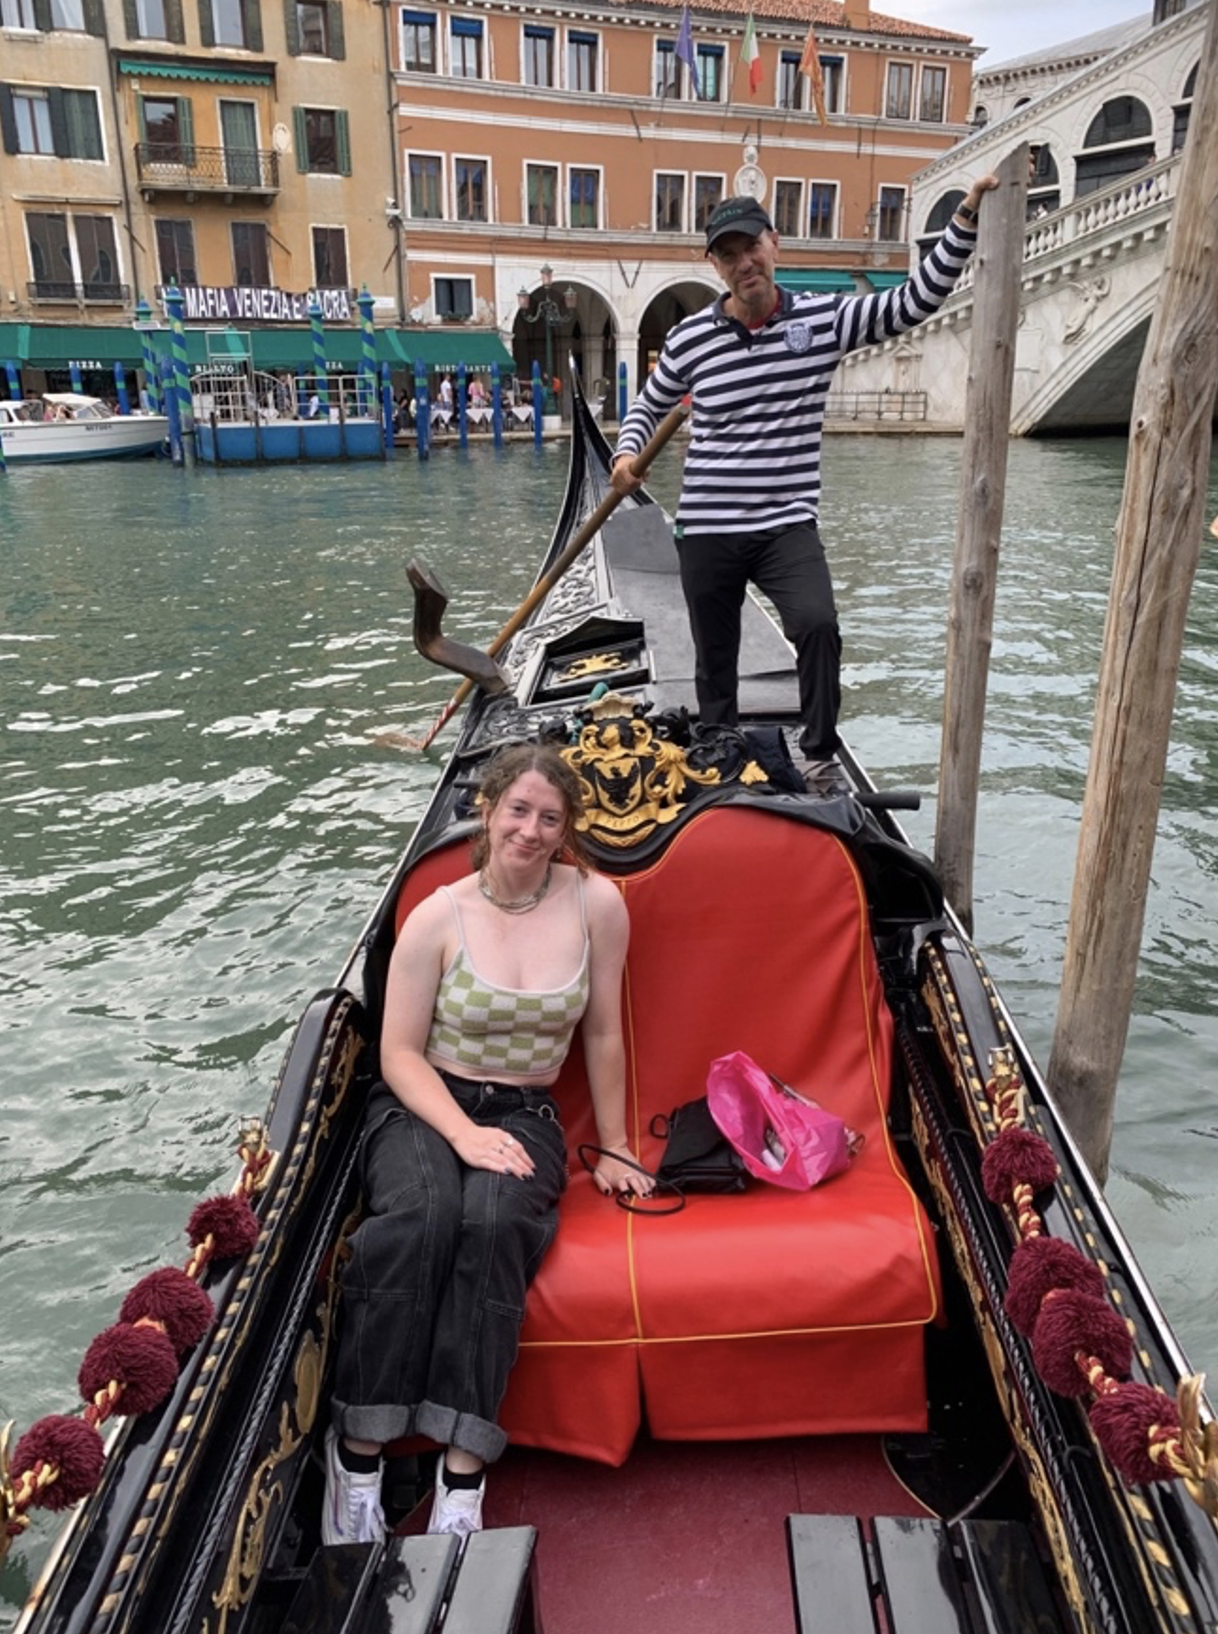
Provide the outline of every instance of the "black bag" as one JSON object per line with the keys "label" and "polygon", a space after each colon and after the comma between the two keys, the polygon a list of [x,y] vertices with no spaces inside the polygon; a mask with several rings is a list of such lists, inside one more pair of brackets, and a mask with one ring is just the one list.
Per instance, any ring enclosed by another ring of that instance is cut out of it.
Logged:
{"label": "black bag", "polygon": [[[666,1141],[663,1159],[654,1174],[657,1192],[643,1199],[632,1193],[615,1193],[615,1200],[621,1208],[641,1213],[668,1214],[682,1210],[689,1192],[724,1194],[744,1191],[748,1178],[743,1159],[721,1133],[711,1116],[705,1095],[676,1108],[669,1116],[657,1115],[651,1121],[651,1134]],[[623,1163],[628,1161],[595,1145],[581,1144],[578,1150],[581,1161],[590,1172],[596,1165],[587,1155],[610,1156]],[[651,1173],[635,1163],[640,1172]]]}
{"label": "black bag", "polygon": [[651,1122],[651,1134],[666,1141],[664,1156],[656,1174],[659,1180],[684,1192],[735,1193],[745,1190],[747,1174],[743,1160],[716,1125],[710,1112],[707,1096],[702,1096],[677,1108],[666,1118],[658,1114]]}

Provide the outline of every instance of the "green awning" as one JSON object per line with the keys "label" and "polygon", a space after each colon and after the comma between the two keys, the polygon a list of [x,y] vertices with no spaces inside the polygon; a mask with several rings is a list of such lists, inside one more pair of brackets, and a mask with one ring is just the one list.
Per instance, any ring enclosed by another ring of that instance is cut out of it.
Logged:
{"label": "green awning", "polygon": [[119,58],[119,72],[134,76],[228,84],[274,85],[274,74],[272,69],[251,69],[165,60],[140,60]]}
{"label": "green awning", "polygon": [[780,287],[796,292],[835,293],[856,293],[858,288],[855,278],[849,271],[832,269],[780,268],[775,270],[775,280]]}
{"label": "green awning", "polygon": [[514,371],[516,366],[512,356],[496,332],[467,330],[386,330],[377,331],[379,358],[396,367],[412,368],[416,362],[421,362],[429,369],[453,369],[463,362],[467,368],[485,369],[495,362],[503,369]]}
{"label": "green awning", "polygon": [[865,275],[869,283],[878,291],[894,287],[907,281],[908,273],[904,272],[889,272],[867,271]]}
{"label": "green awning", "polygon": [[[142,363],[142,336],[131,327],[39,324],[0,324],[0,366],[7,361],[44,369],[63,369],[71,362],[109,367],[117,360],[130,367]],[[460,362],[472,369],[486,369],[493,362],[514,373],[515,362],[496,332],[468,330],[410,330],[383,328],[375,331],[378,362],[387,362],[395,371],[412,370],[417,359],[428,369],[455,369]],[[186,326],[187,356],[191,369],[204,368],[208,362],[243,356],[248,335],[255,369],[312,371],[313,351],[309,325],[253,328],[241,331]],[[361,335],[358,328],[328,328],[323,332],[327,365],[355,371],[362,361]],[[171,331],[167,325],[149,332],[154,348],[168,357]]]}

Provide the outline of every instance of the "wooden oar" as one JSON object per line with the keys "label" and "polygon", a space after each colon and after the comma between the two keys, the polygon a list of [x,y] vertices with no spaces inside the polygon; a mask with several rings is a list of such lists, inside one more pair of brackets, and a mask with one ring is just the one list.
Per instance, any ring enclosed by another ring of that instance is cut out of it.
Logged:
{"label": "wooden oar", "polygon": [[[468,675],[471,669],[479,681],[489,661],[493,661],[554,587],[598,532],[623,497],[617,490],[611,488],[562,551],[552,566],[539,580],[484,652],[474,649],[465,649],[476,658],[463,657],[461,663],[450,662],[459,649],[459,644],[440,636],[437,619],[426,657],[467,674],[423,740],[405,740],[411,748],[426,749],[464,702],[477,682]],[[634,476],[643,477],[658,454],[688,417],[689,405],[683,402],[665,416],[650,441],[631,463],[630,468]],[[415,564],[411,571],[412,584],[418,579],[435,583],[433,578]]]}

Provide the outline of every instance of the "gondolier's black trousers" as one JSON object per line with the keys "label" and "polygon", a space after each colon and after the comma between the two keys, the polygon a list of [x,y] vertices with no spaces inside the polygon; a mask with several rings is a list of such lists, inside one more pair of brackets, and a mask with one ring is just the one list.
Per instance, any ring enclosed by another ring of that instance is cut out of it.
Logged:
{"label": "gondolier's black trousers", "polygon": [[567,1182],[565,1142],[554,1101],[545,1090],[472,1083],[444,1075],[453,1096],[474,1121],[501,1127],[523,1143],[535,1162],[531,1180],[465,1166],[445,1139],[379,1084],[370,1096],[362,1158],[366,1216],[351,1237],[352,1256],[343,1274],[341,1328],[332,1407],[335,1425],[346,1438],[382,1443],[416,1432],[491,1462],[501,1455],[507,1438],[495,1421],[518,1348],[527,1291],[556,1232],[558,1200]]}
{"label": "gondolier's black trousers", "polygon": [[741,608],[750,581],[776,606],[784,633],[795,648],[802,724],[799,749],[808,760],[827,759],[838,749],[837,722],[840,705],[841,641],[832,584],[817,526],[807,523],[774,532],[688,535],[677,540],[682,586],[687,604],[696,657],[695,683],[700,717],[708,725],[737,725]]}

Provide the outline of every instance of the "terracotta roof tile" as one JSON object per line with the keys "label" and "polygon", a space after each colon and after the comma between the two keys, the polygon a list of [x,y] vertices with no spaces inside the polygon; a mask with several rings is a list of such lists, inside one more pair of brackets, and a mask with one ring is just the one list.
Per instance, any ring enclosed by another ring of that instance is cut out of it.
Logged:
{"label": "terracotta roof tile", "polygon": [[[964,44],[971,43],[971,36],[931,27],[894,16],[872,12],[866,17],[862,28],[855,28],[846,21],[846,5],[839,0],[754,0],[753,9],[756,19],[811,24],[818,29],[863,33],[874,33],[911,39]],[[720,15],[742,24],[750,8],[740,0],[692,0],[691,17],[694,34],[698,29],[699,19],[711,15]],[[685,0],[651,0],[652,5],[679,13]]]}

